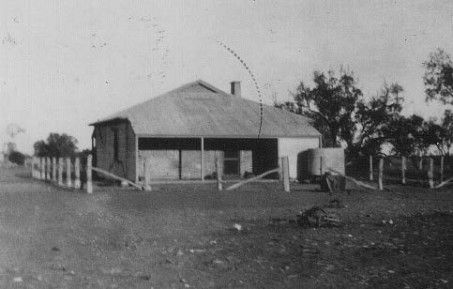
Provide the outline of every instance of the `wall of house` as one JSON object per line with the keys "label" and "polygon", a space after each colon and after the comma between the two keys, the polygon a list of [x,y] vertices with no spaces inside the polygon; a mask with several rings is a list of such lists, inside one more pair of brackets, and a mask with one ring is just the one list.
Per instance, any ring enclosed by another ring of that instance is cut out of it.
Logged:
{"label": "wall of house", "polygon": [[143,182],[144,176],[144,170],[145,160],[148,159],[150,163],[150,174],[153,179],[168,180],[179,179],[179,150],[139,150],[139,180]]}
{"label": "wall of house", "polygon": [[167,180],[190,179],[201,179],[201,162],[200,139],[194,138],[139,138],[139,180],[144,180],[144,164],[147,157],[150,162],[150,176],[152,180]]}
{"label": "wall of house", "polygon": [[219,170],[222,175],[223,175],[223,151],[215,150],[206,150],[205,152],[204,159],[204,163],[205,179],[215,179],[216,177],[216,159],[220,160],[219,165]]}
{"label": "wall of house", "polygon": [[[151,163],[150,174],[152,180],[176,180],[180,179],[189,180],[201,180],[201,152],[200,139],[192,138],[185,139],[179,138],[140,138],[139,143],[139,163],[138,168],[139,180],[143,180],[144,176],[144,170],[145,158],[149,159]],[[224,149],[232,150],[236,149],[240,150],[239,158],[240,162],[239,169],[241,178],[245,172],[253,173],[253,156],[251,147],[248,141],[237,140],[213,139],[205,139],[204,162],[204,175],[205,179],[211,179],[215,178],[216,172],[216,158],[220,161],[219,171],[223,174]],[[268,155],[264,152],[263,155]]]}
{"label": "wall of house", "polygon": [[[151,164],[150,171],[151,179],[156,180],[175,180],[182,179],[186,180],[197,179],[201,179],[201,152],[197,150],[139,150],[139,171],[140,181],[144,176],[144,166],[145,158],[148,158]],[[213,178],[215,171],[216,173],[215,160],[217,158],[223,159],[223,152],[217,151],[204,151],[204,174],[207,179]],[[223,165],[219,168],[222,169]]]}
{"label": "wall of house", "polygon": [[308,149],[315,148],[319,148],[319,137],[313,138],[278,138],[278,150],[279,162],[281,157],[288,156],[289,160],[289,170],[290,178],[294,178],[294,179],[298,178],[299,174],[298,169],[298,158],[300,161],[299,154]]}
{"label": "wall of house", "polygon": [[[128,179],[135,182],[135,173],[136,169],[135,162],[135,135],[129,121],[123,121],[121,122],[109,123],[96,126],[93,135],[95,139],[96,161],[96,166],[100,168],[108,171],[114,174]],[[118,158],[114,159],[114,130],[117,130],[118,134]]]}

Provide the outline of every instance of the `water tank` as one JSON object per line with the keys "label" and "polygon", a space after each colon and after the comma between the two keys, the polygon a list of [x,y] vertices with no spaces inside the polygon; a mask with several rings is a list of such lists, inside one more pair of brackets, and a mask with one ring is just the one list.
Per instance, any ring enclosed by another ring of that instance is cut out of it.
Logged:
{"label": "water tank", "polygon": [[345,162],[344,149],[340,148],[317,148],[315,149],[309,149],[299,154],[298,159],[298,170],[299,180],[311,179],[312,177],[321,176],[326,172],[330,172],[333,174],[337,174],[328,170],[330,168],[344,175],[345,175]]}

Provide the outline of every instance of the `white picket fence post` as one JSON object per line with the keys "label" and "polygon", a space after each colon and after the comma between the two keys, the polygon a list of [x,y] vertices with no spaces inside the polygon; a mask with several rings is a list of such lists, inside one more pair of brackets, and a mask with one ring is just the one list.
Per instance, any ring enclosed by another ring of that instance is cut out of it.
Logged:
{"label": "white picket fence post", "polygon": [[79,189],[81,188],[80,173],[80,158],[78,157],[76,157],[74,165],[75,175],[74,187],[75,189]]}
{"label": "white picket fence post", "polygon": [[63,186],[63,172],[64,168],[63,159],[64,158],[60,157],[58,159],[58,184],[59,186]]}
{"label": "white picket fence post", "polygon": [[88,194],[89,194],[93,193],[92,176],[92,156],[90,153],[87,158],[87,167],[86,174],[87,178],[86,189]]}
{"label": "white picket fence post", "polygon": [[52,157],[52,181],[56,183],[57,181],[57,165],[56,158],[54,157]]}

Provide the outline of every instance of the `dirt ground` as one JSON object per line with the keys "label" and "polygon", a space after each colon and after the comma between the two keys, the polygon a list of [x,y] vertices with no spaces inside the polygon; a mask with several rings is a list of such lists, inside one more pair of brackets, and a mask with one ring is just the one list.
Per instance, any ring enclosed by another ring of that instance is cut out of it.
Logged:
{"label": "dirt ground", "polygon": [[[214,184],[200,185],[171,185],[154,187],[152,192],[140,192],[129,189],[109,188],[96,188],[92,195],[65,189],[31,179],[25,169],[0,169],[0,288],[448,288],[453,288],[453,191],[452,186],[435,191],[419,187],[390,186],[383,192],[352,189],[349,194],[344,193],[331,196],[317,191],[314,185],[293,185],[291,193],[284,193],[278,183],[261,183],[245,186],[236,191],[217,192]],[[298,213],[314,205],[324,205],[337,198],[342,206],[335,211],[342,222],[340,227],[301,228],[295,220]]]}

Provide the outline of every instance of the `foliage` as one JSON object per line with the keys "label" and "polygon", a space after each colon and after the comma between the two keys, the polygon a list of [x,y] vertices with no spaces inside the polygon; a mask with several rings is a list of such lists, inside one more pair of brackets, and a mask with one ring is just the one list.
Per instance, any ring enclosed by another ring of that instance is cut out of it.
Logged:
{"label": "foliage", "polygon": [[427,96],[427,100],[437,99],[442,101],[445,104],[453,104],[453,63],[450,57],[446,52],[439,48],[437,51],[430,54],[429,60],[423,63],[426,70],[424,75],[425,91]]}
{"label": "foliage", "polygon": [[356,107],[356,111],[354,115],[354,122],[357,126],[356,131],[356,139],[352,142],[348,143],[349,151],[354,155],[362,154],[367,155],[371,154],[374,155],[380,152],[382,144],[388,141],[389,136],[387,126],[392,122],[394,122],[400,119],[400,113],[402,109],[402,104],[403,98],[399,95],[403,92],[403,88],[398,83],[394,83],[390,85],[385,84],[377,96],[366,102],[362,99],[357,102]]}
{"label": "foliage", "polygon": [[299,85],[295,94],[293,94],[294,102],[288,102],[281,104],[276,104],[276,106],[312,118],[314,127],[323,135],[323,147],[338,147],[341,141],[351,142],[354,131],[354,123],[351,118],[351,114],[354,112],[356,103],[362,95],[362,91],[358,88],[352,72],[341,70],[338,78],[333,71],[329,71],[325,74],[317,71],[314,72],[313,79],[315,84],[314,88],[309,88],[302,81]]}
{"label": "foliage", "polygon": [[[353,160],[360,156],[373,155],[379,154],[384,144],[391,144],[395,154],[407,156],[426,153],[430,147],[436,146],[441,154],[448,154],[453,142],[453,113],[447,109],[440,124],[432,120],[426,122],[422,117],[415,115],[407,117],[401,115],[403,99],[401,95],[404,91],[402,86],[396,83],[385,84],[377,96],[368,101],[364,99],[361,90],[359,89],[352,73],[341,70],[338,79],[332,70],[325,74],[315,71],[313,79],[315,84],[313,88],[307,87],[302,81],[293,95],[294,100],[279,104],[275,102],[275,106],[292,112],[310,117],[314,126],[323,136],[323,147],[337,147],[342,142],[347,144],[348,157]],[[430,60],[424,63],[426,70],[424,78],[426,89],[427,99],[439,99],[446,103],[453,104],[453,63],[448,55],[442,49],[430,55]]]}
{"label": "foliage", "polygon": [[46,141],[42,140],[35,142],[34,147],[35,155],[41,157],[45,156],[54,157],[71,157],[75,156],[77,149],[77,143],[78,143],[77,139],[73,137],[66,134],[50,133]]}
{"label": "foliage", "polygon": [[88,155],[93,154],[92,150],[88,149],[85,149],[80,152],[76,153],[76,157],[79,157],[81,161],[82,166],[86,166],[87,159]]}
{"label": "foliage", "polygon": [[6,133],[9,139],[9,140],[4,143],[3,146],[3,153],[7,156],[8,156],[12,153],[17,151],[17,146],[14,140],[17,135],[25,132],[25,129],[14,123],[9,123],[6,128]]}
{"label": "foliage", "polygon": [[[364,100],[360,91],[355,86],[355,82],[349,74],[344,73],[339,82],[339,86],[331,85],[336,81],[329,79],[330,85],[325,85],[325,78],[317,79],[315,89],[307,89],[301,83],[295,96],[295,102],[286,102],[275,106],[300,114],[313,117],[313,124],[323,135],[325,141],[322,146],[333,145],[332,138],[346,143],[348,156],[351,160],[361,156],[376,155],[381,151],[382,144],[390,142],[396,145],[396,151],[405,153],[413,148],[404,147],[404,143],[407,147],[411,143],[411,139],[405,139],[397,132],[404,133],[410,122],[400,115],[404,98],[400,96],[404,89],[398,83],[385,84],[377,96],[368,101]],[[333,103],[329,103],[326,99],[334,99]],[[320,78],[319,72],[314,75]],[[350,92],[342,94],[345,90]],[[313,103],[315,108],[310,107]],[[317,109],[319,105],[322,109]]]}
{"label": "foliage", "polygon": [[24,165],[25,159],[25,155],[17,151],[12,151],[8,156],[8,160],[12,163],[14,163],[18,165]]}
{"label": "foliage", "polygon": [[382,129],[382,133],[385,139],[388,143],[392,144],[393,148],[393,152],[399,155],[408,156],[412,155],[416,152],[424,149],[425,148],[423,140],[424,133],[423,132],[424,119],[421,116],[413,115],[409,117],[399,116],[395,117],[388,122]]}
{"label": "foliage", "polygon": [[10,142],[6,142],[4,145],[4,152],[6,155],[10,155],[13,152],[17,151],[17,146],[15,142],[11,141]]}
{"label": "foliage", "polygon": [[25,131],[25,129],[21,127],[17,124],[13,123],[9,123],[7,126],[6,131],[8,136],[13,139],[15,136],[21,133],[24,133]]}
{"label": "foliage", "polygon": [[440,154],[444,155],[448,155],[452,144],[453,138],[453,118],[452,114],[450,110],[446,110],[442,119],[441,123],[436,123],[435,120],[429,120],[423,124],[423,134],[422,138],[424,147],[428,148],[431,146],[436,146]]}

